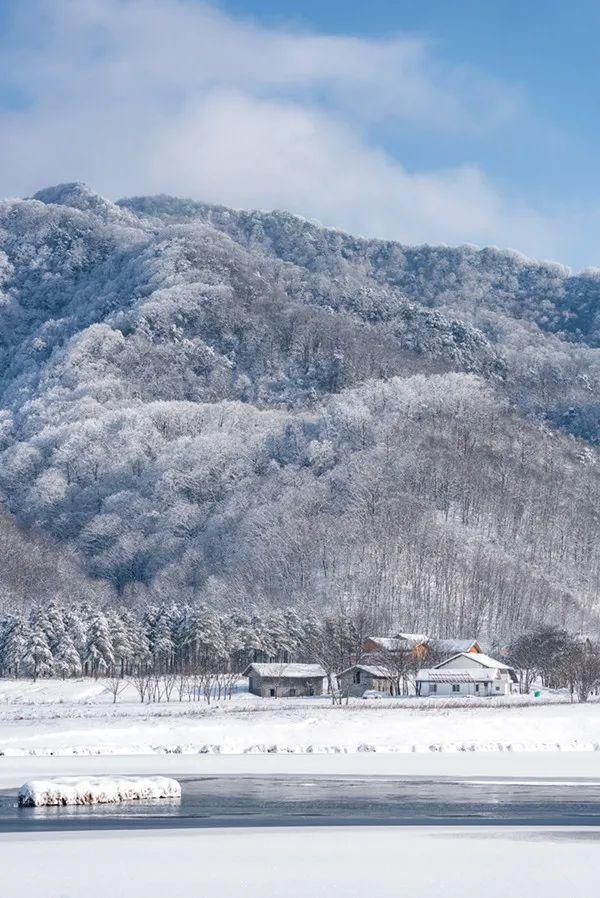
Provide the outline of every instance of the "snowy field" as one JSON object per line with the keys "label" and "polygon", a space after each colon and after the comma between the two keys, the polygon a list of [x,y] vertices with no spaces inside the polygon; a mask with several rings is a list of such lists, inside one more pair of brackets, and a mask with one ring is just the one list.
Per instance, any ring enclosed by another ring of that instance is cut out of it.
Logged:
{"label": "snowy field", "polygon": [[[240,690],[231,701],[213,705],[178,703],[140,705],[133,691],[124,693],[115,705],[102,682],[86,681],[0,682],[0,789],[16,793],[23,781],[36,778],[216,774],[321,774],[361,776],[382,774],[511,778],[548,777],[557,784],[572,777],[600,784],[600,705],[540,704],[470,702],[465,708],[422,699],[380,703],[356,700],[347,706],[332,707],[328,699],[260,700]],[[110,869],[110,898],[164,898],[173,894],[219,898],[307,898],[364,898],[409,895],[414,898],[464,898],[466,880],[485,886],[485,897],[592,895],[600,872],[600,830],[536,830],[501,828],[288,827],[280,828],[3,833],[0,840],[1,898],[106,898],[106,871]]]}
{"label": "snowy field", "polygon": [[0,847],[3,898],[107,898],[169,898],[175,894],[208,898],[316,898],[338,896],[342,898],[393,898],[406,894],[414,898],[462,898],[471,886],[488,898],[559,898],[595,895],[600,874],[600,832],[596,829],[519,831],[503,829],[399,829],[384,827],[359,828],[229,829],[196,832],[171,830],[130,833],[3,834]]}
{"label": "snowy field", "polygon": [[510,752],[597,752],[600,759],[600,704],[577,705],[552,698],[553,704],[532,701],[525,705],[519,695],[500,704],[497,700],[476,700],[460,705],[433,699],[410,699],[384,702],[353,700],[348,706],[332,706],[328,697],[292,700],[255,698],[240,688],[232,700],[213,704],[176,702],[142,705],[130,687],[115,704],[102,681],[0,681],[0,754],[5,756],[142,755],[316,754]]}

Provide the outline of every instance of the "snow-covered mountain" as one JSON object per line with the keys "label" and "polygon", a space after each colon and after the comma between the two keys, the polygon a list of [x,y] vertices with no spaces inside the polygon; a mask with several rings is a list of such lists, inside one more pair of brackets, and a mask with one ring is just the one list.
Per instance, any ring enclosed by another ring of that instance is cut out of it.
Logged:
{"label": "snow-covered mountain", "polygon": [[600,277],[595,271],[573,276],[565,268],[493,249],[418,247],[352,237],[284,213],[243,212],[167,197],[138,198],[111,203],[80,184],[66,184],[0,204],[0,497],[20,521],[72,549],[89,571],[128,595],[146,589],[159,596],[281,603],[357,601],[373,612],[437,632],[504,631],[547,616],[577,620],[594,612],[600,568],[597,451],[600,434]]}

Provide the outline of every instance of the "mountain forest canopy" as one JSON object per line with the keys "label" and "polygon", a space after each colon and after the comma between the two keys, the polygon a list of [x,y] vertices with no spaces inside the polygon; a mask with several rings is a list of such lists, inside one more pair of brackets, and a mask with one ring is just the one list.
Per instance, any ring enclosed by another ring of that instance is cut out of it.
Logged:
{"label": "mountain forest canopy", "polygon": [[542,621],[596,630],[600,564],[600,271],[571,274],[566,268],[493,248],[405,246],[395,242],[356,238],[282,212],[245,212],[162,196],[108,202],[81,184],[66,184],[0,204],[0,490],[1,602],[25,604],[66,593],[76,601],[202,602],[213,607],[361,607],[374,623],[445,635],[512,634]]}

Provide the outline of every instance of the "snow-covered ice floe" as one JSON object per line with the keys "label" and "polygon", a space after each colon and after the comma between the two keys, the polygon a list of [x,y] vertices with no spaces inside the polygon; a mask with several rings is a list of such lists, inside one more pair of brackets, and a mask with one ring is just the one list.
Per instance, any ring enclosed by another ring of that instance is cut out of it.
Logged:
{"label": "snow-covered ice floe", "polygon": [[161,776],[150,777],[107,777],[87,778],[65,777],[48,780],[33,780],[24,784],[20,789],[18,795],[18,802],[20,807],[33,807],[100,804],[134,800],[169,799],[179,799],[181,795],[181,786],[176,780]]}

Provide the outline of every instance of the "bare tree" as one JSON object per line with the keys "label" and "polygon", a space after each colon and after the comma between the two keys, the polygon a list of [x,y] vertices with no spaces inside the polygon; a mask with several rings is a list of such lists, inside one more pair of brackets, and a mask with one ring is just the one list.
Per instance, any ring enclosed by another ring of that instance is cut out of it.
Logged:
{"label": "bare tree", "polygon": [[566,677],[572,693],[576,694],[580,702],[587,702],[591,694],[597,692],[600,688],[600,651],[598,647],[579,642],[574,642],[565,654],[563,664]]}
{"label": "bare tree", "polygon": [[131,678],[131,682],[138,694],[141,704],[150,699],[151,685],[153,676],[152,672],[145,669],[142,665],[133,675]]}
{"label": "bare tree", "polygon": [[105,687],[106,691],[112,696],[113,704],[117,702],[118,697],[124,692],[128,685],[127,681],[122,678],[120,669],[113,666],[109,673]]}
{"label": "bare tree", "polygon": [[537,677],[541,677],[545,686],[558,686],[564,673],[564,660],[570,652],[571,646],[570,639],[566,631],[552,626],[546,626],[521,635],[509,646],[509,661],[519,672],[519,684],[521,693],[528,693]]}

